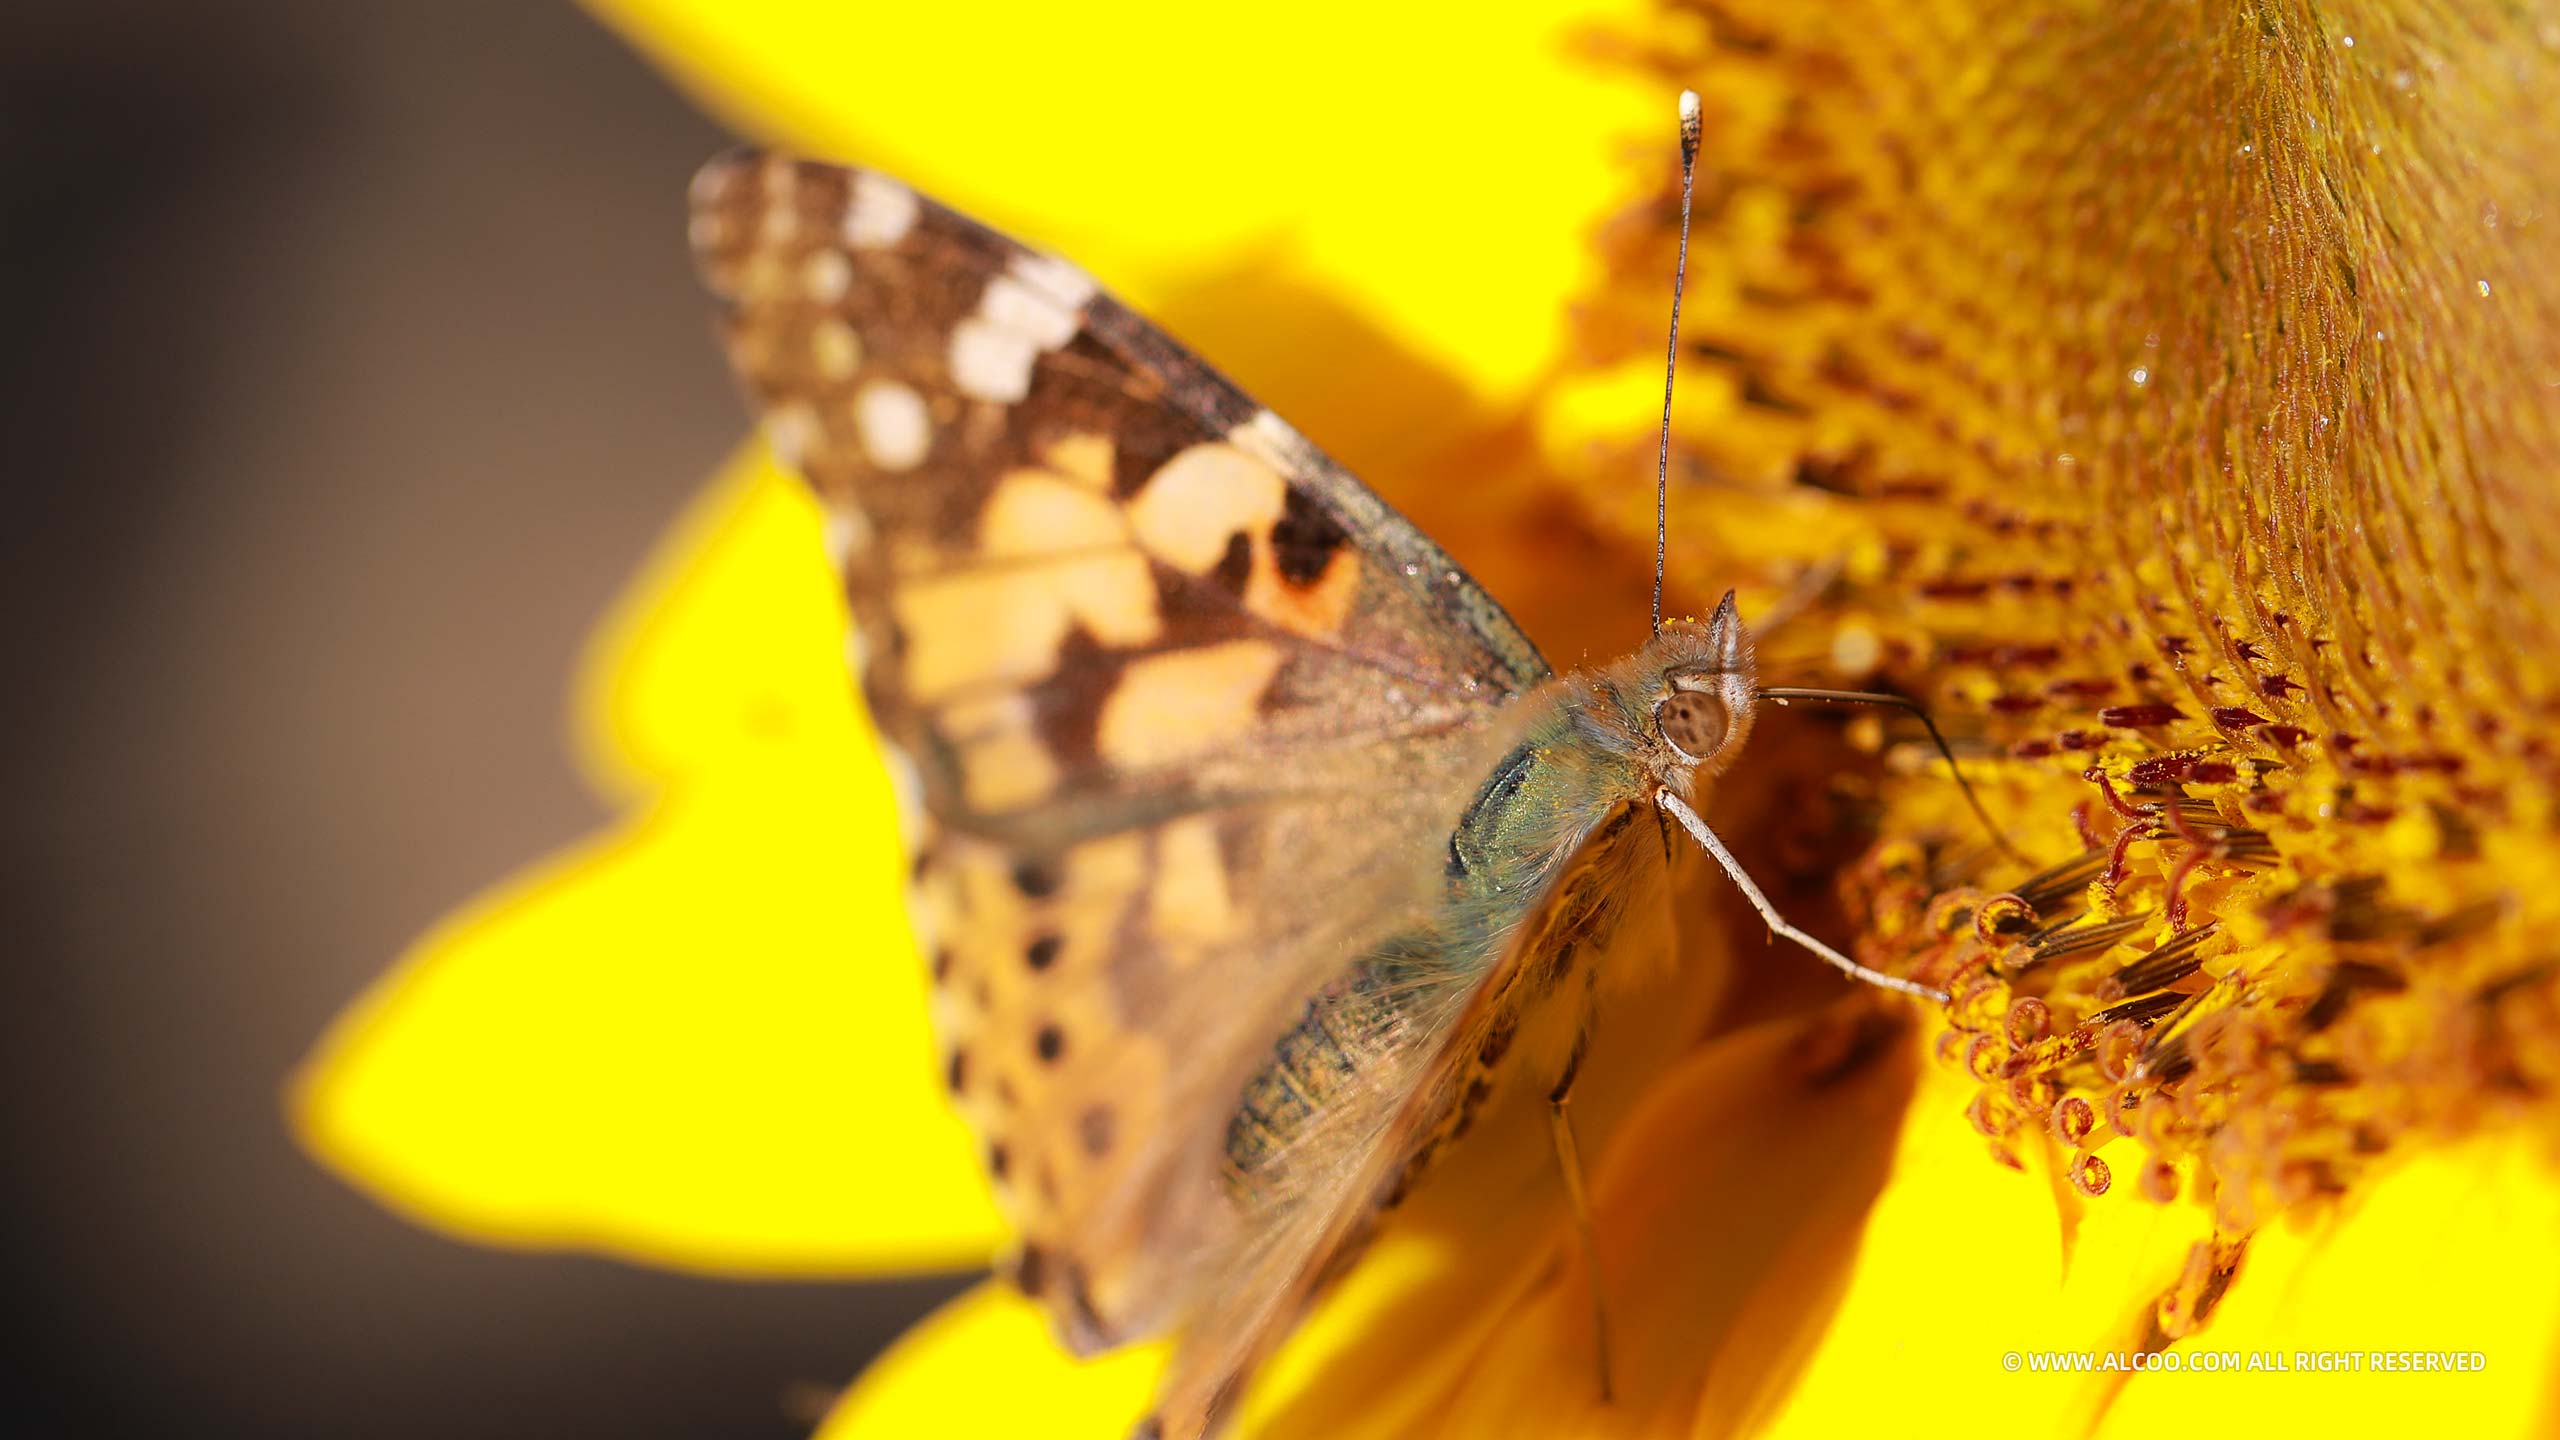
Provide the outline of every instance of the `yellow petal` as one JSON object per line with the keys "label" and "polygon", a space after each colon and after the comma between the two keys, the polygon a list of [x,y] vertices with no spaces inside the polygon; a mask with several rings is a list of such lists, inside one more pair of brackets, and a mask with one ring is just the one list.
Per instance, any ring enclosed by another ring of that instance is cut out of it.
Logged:
{"label": "yellow petal", "polygon": [[871,744],[843,657],[849,618],[826,559],[819,508],[803,484],[776,468],[759,448],[737,456],[677,522],[597,630],[579,680],[578,749],[598,787],[620,798],[639,799],[671,779],[745,764],[786,765]]}
{"label": "yellow petal", "polygon": [[[1565,296],[1596,273],[1586,235],[1628,192],[1623,160],[1657,171],[1673,151],[1672,88],[1592,63],[1578,42],[1602,22],[1638,13],[1631,0],[1578,8],[1525,3],[1392,5],[1326,0],[1280,12],[1157,1],[1103,8],[1035,4],[851,6],[819,0],[590,0],[593,8],[749,134],[890,169],[962,209],[1077,260],[1361,469],[1443,443],[1466,417],[1465,394],[1497,400],[1521,395],[1562,341]],[[1654,142],[1627,153],[1630,134]]]}
{"label": "yellow petal", "polygon": [[1554,1264],[1532,1299],[1512,1312],[1457,1394],[1442,1425],[1450,1435],[1683,1435],[1747,1433],[1819,1334],[1840,1284],[1865,1207],[1883,1183],[1912,1078],[1908,1044],[1890,1031],[1858,1038],[1867,1003],[1861,996],[1817,1023],[1774,1021],[1721,1037],[1668,1073],[1614,1143],[1594,1196],[1594,1218],[1612,1324],[1614,1403],[1601,1405],[1590,1337],[1593,1324],[1578,1252],[1559,1237]]}
{"label": "yellow petal", "polygon": [[[1886,1188],[1866,1226],[1851,1285],[1817,1353],[1767,1434],[1826,1436],[1890,1423],[1903,1396],[1926,1395],[1933,1413],[1994,1416],[2018,1434],[2079,1433],[2132,1437],[2193,1429],[2200,1415],[2226,1433],[2540,1433],[2553,1402],[2548,1367],[2560,1344],[2560,1262],[2548,1240],[2560,1223],[2560,1179],[2536,1136],[2491,1136],[2433,1153],[2392,1172],[2339,1214],[2259,1234],[2207,1326],[2172,1347],[2180,1365],[2239,1363],[2238,1372],[2034,1373],[2032,1357],[2086,1355],[2129,1363],[2156,1302],[2209,1229],[2197,1206],[2153,1206],[2122,1184],[2082,1206],[2067,1245],[2049,1179],[1986,1164],[1980,1139],[1949,1120],[1971,1093],[1962,1076],[1939,1075],[1924,1086]],[[2307,1373],[2300,1354],[2422,1350],[2474,1352],[2486,1362],[2479,1372],[2401,1373],[2363,1373]],[[2250,1355],[2278,1357],[2291,1371],[2247,1370]]]}
{"label": "yellow petal", "polygon": [[1964,1076],[1933,1068],[1914,1099],[1884,1186],[1855,1243],[1856,1265],[1817,1350],[1776,1409],[1765,1433],[1777,1437],[1827,1437],[1892,1424],[1920,1396],[1934,1415],[1996,1417],[2003,1432],[2040,1435],[2077,1432],[2102,1398],[2090,1376],[2012,1372],[2004,1356],[2034,1350],[2100,1350],[2133,1344],[2132,1321],[2179,1272],[2190,1246],[2210,1228],[2193,1206],[2158,1207],[2121,1194],[2087,1204],[2057,1203],[2057,1185],[2048,1174],[2007,1170],[1986,1159],[1984,1142],[1961,1117],[1975,1087]]}
{"label": "yellow petal", "polygon": [[883,1354],[842,1398],[818,1433],[817,1440],[899,1440],[927,1436],[1120,1435],[1144,1412],[1164,1354],[1159,1347],[1138,1347],[1084,1363],[1068,1357],[1052,1342],[1043,1312],[1005,1285],[989,1282],[948,1303]]}
{"label": "yellow petal", "polygon": [[[2210,1326],[2180,1349],[2240,1358],[2239,1372],[2137,1375],[2106,1416],[2101,1437],[2154,1437],[2202,1412],[2229,1433],[2532,1435],[2553,1433],[2553,1362],[2560,1350],[2560,1178],[2544,1138],[2528,1131],[2491,1134],[2414,1159],[2380,1178],[2334,1215],[2260,1232]],[[2293,1369],[2245,1368],[2251,1358]],[[2417,1369],[2437,1363],[2477,1368]]]}
{"label": "yellow petal", "polygon": [[841,629],[808,504],[797,487],[750,463],[718,485],[626,606],[593,704],[622,784],[669,776],[642,816],[516,878],[432,932],[329,1035],[293,1085],[294,1120],[306,1144],[349,1179],[424,1222],[475,1239],[526,1245],[585,1245],[663,1264],[748,1272],[856,1272],[983,1263],[999,1234],[966,1134],[943,1104],[925,1018],[924,983],[902,915],[890,796],[840,669]]}

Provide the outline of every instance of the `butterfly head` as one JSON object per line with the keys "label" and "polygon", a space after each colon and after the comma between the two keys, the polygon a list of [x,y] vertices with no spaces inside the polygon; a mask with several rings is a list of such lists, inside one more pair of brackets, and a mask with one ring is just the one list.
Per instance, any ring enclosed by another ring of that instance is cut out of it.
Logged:
{"label": "butterfly head", "polygon": [[1637,717],[1635,756],[1657,787],[1685,794],[1696,781],[1718,774],[1739,752],[1750,731],[1756,695],[1752,644],[1729,591],[1706,621],[1666,620],[1648,645],[1631,658],[1618,686],[1621,703]]}

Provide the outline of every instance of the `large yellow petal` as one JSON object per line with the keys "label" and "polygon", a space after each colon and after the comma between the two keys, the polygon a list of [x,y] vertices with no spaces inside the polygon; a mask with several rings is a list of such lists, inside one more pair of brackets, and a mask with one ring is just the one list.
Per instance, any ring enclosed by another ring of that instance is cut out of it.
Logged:
{"label": "large yellow petal", "polygon": [[817,1440],[899,1440],[927,1436],[1106,1436],[1124,1433],[1144,1411],[1164,1355],[1160,1347],[1138,1347],[1079,1364],[1052,1342],[1044,1313],[1008,1286],[990,1282],[948,1303],[881,1356],[839,1402],[818,1433]]}
{"label": "large yellow petal", "polygon": [[926,1023],[922,977],[898,902],[899,862],[886,786],[839,664],[843,620],[820,558],[815,510],[797,484],[750,460],[734,467],[688,519],[609,628],[585,708],[609,787],[646,800],[636,819],[513,880],[428,935],[334,1030],[294,1084],[294,1118],[305,1143],[350,1179],[425,1222],[476,1239],[527,1245],[585,1245],[662,1263],[748,1272],[852,1272],[982,1263],[999,1233],[965,1133],[942,1102]]}

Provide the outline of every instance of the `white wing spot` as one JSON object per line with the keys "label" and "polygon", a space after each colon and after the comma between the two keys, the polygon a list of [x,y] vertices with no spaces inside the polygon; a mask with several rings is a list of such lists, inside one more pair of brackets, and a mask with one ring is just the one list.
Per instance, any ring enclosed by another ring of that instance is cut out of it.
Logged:
{"label": "white wing spot", "polygon": [[1228,438],[1231,443],[1282,473],[1299,473],[1313,468],[1311,444],[1291,425],[1269,408],[1258,409],[1250,419],[1231,430]]}
{"label": "white wing spot", "polygon": [[909,234],[920,215],[920,203],[914,192],[901,183],[879,175],[865,172],[855,175],[851,202],[842,228],[846,242],[860,249],[892,246]]}
{"label": "white wing spot", "polygon": [[1044,350],[1059,348],[1073,338],[1082,317],[1082,302],[1064,303],[1056,294],[1007,275],[999,275],[990,282],[979,307],[979,316],[990,323],[1022,337]]}
{"label": "white wing spot", "polygon": [[921,463],[931,448],[932,437],[931,421],[924,399],[910,386],[893,380],[875,380],[863,386],[854,397],[854,418],[863,452],[872,465],[884,471],[906,471]]}
{"label": "white wing spot", "polygon": [[1014,256],[1006,271],[990,279],[975,313],[955,327],[949,344],[948,362],[956,387],[973,398],[1010,405],[1027,397],[1038,355],[1064,346],[1078,330],[1084,306],[1097,289],[1093,281],[1074,267],[1047,257],[1025,254]]}
{"label": "white wing spot", "polygon": [[842,300],[849,290],[852,277],[851,262],[839,251],[832,248],[821,248],[812,252],[804,264],[802,275],[803,288],[807,298],[820,305],[832,305]]}
{"label": "white wing spot", "polygon": [[826,551],[831,561],[840,569],[852,556],[867,550],[873,538],[872,528],[865,513],[851,502],[839,501],[827,505],[822,522],[822,534]]}
{"label": "white wing spot", "polygon": [[696,206],[709,206],[717,203],[725,196],[733,184],[740,167],[734,160],[725,159],[712,161],[697,171],[690,184],[689,198]]}
{"label": "white wing spot", "polygon": [[788,467],[798,468],[815,448],[821,437],[820,423],[815,413],[806,404],[792,403],[770,409],[763,415],[763,428],[767,442],[779,460]]}
{"label": "white wing spot", "polygon": [[[1099,289],[1093,279],[1071,264],[1050,256],[1025,253],[1016,256],[1008,266],[1009,275],[1054,303],[1057,308],[1071,316],[1080,311]],[[1073,332],[1070,324],[1051,344],[1061,344]]]}
{"label": "white wing spot", "polygon": [[1006,328],[982,314],[964,319],[952,332],[946,358],[955,387],[972,398],[999,403],[1015,403],[1027,397],[1033,368],[1041,348],[1029,335]]}

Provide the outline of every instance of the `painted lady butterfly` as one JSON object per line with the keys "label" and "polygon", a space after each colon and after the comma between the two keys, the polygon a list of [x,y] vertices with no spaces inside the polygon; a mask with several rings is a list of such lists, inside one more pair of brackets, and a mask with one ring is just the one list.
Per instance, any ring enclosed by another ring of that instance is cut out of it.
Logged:
{"label": "painted lady butterfly", "polygon": [[[1745,745],[1756,699],[1751,641],[1729,595],[1704,623],[1669,621],[1643,650],[1606,668],[1560,676],[1446,554],[1287,425],[1068,265],[1017,246],[880,175],[769,155],[736,155],[710,165],[695,183],[692,238],[773,449],[823,496],[856,621],[854,662],[905,799],[915,928],[930,957],[949,1084],[1020,1231],[1010,1273],[1078,1352],[1171,1330],[1181,1342],[1146,1433],[1199,1436],[1220,1426],[1249,1375],[1407,1182],[1483,1098],[1531,1002],[1555,994],[1587,1016],[1595,953],[1636,910],[1663,904],[1674,820],[1716,852],[1775,927],[1855,971],[1772,912],[1686,801]],[[1565,1107],[1579,1045],[1553,1090],[1554,1133],[1578,1202]]]}

